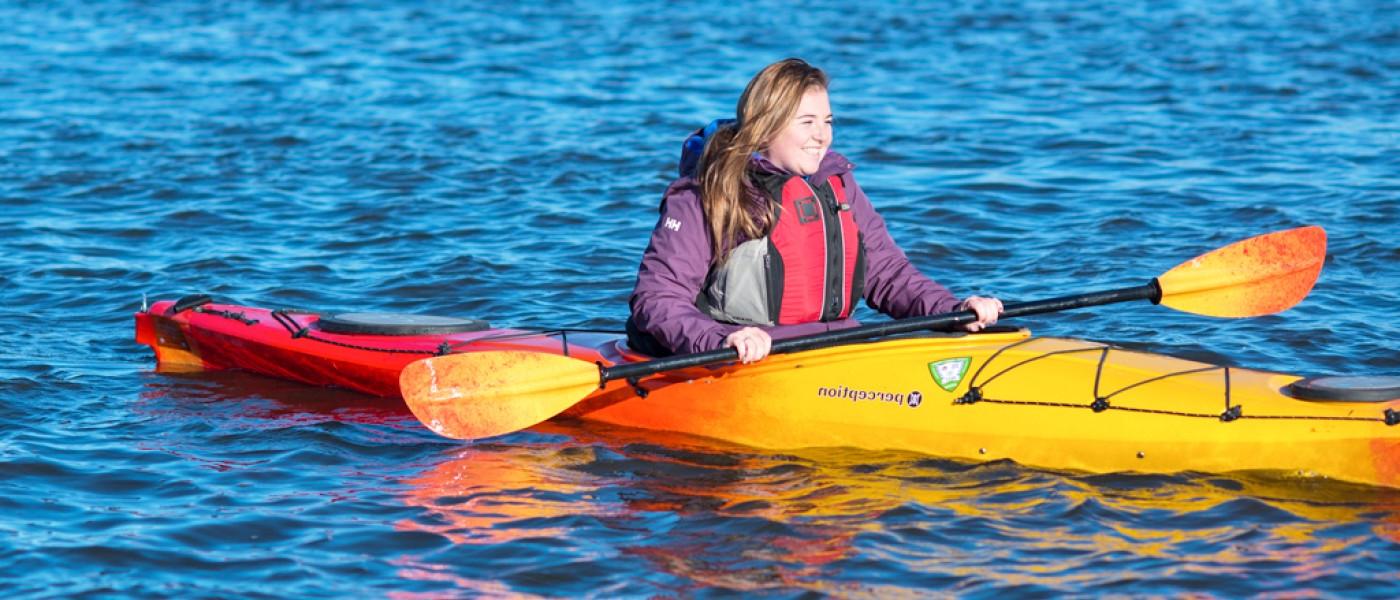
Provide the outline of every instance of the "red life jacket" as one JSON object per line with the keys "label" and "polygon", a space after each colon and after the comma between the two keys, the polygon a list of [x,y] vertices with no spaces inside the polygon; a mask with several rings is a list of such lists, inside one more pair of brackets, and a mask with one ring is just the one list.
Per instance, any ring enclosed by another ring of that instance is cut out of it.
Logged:
{"label": "red life jacket", "polygon": [[769,275],[770,308],[777,324],[790,324],[844,319],[850,316],[863,293],[864,255],[861,236],[853,217],[840,176],[834,175],[814,186],[798,176],[775,177],[764,183],[771,195],[780,205],[776,222],[768,236],[772,260]]}

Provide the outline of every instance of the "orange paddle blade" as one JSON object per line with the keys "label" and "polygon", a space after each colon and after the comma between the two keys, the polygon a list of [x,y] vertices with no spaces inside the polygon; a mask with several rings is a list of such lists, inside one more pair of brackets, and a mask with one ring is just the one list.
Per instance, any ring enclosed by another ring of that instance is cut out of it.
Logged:
{"label": "orange paddle blade", "polygon": [[1326,233],[1321,227],[1309,226],[1261,235],[1237,242],[1187,261],[1157,278],[1162,290],[1161,304],[1186,312],[1221,317],[1244,317],[1264,315],[1282,311],[1300,302],[1311,290],[1322,268],[1326,254]]}
{"label": "orange paddle blade", "polygon": [[400,375],[400,390],[409,408],[420,421],[440,435],[461,439],[478,439],[519,431],[552,418],[584,398],[599,386],[599,367],[595,364],[563,356],[529,351],[483,351],[449,355],[421,360],[409,364]]}

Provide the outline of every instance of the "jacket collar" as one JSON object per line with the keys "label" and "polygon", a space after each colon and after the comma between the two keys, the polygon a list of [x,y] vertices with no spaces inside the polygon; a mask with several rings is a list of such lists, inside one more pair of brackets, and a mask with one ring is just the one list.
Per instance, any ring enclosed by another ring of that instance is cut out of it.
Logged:
{"label": "jacket collar", "polygon": [[[840,153],[829,150],[822,160],[816,172],[807,179],[813,181],[822,181],[834,175],[843,175],[856,167]],[[768,158],[756,153],[750,163],[752,168],[762,174],[769,175],[791,175],[786,171],[773,164]]]}

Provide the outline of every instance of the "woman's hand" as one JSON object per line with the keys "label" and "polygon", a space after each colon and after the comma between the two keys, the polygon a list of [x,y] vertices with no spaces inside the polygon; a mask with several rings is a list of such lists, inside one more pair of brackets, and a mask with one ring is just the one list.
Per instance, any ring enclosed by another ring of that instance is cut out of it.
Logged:
{"label": "woman's hand", "polygon": [[725,339],[724,346],[736,348],[741,362],[746,364],[761,360],[769,354],[772,344],[772,337],[765,331],[755,327],[746,327],[729,334]]}
{"label": "woman's hand", "polygon": [[963,326],[968,332],[976,332],[995,324],[1003,309],[1003,304],[999,299],[988,297],[972,296],[965,299],[961,305],[961,310],[972,310],[977,314],[978,320]]}

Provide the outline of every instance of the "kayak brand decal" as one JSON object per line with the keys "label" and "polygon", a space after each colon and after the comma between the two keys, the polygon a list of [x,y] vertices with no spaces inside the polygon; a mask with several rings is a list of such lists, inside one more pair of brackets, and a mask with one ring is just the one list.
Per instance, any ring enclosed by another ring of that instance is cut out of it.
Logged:
{"label": "kayak brand decal", "polygon": [[929,371],[935,382],[945,391],[952,392],[962,381],[970,365],[971,357],[959,357],[936,361],[928,364]]}
{"label": "kayak brand decal", "polygon": [[901,393],[854,389],[844,386],[818,387],[816,394],[820,397],[846,399],[852,402],[875,401],[917,408],[922,402],[922,394],[917,389],[906,394]]}

